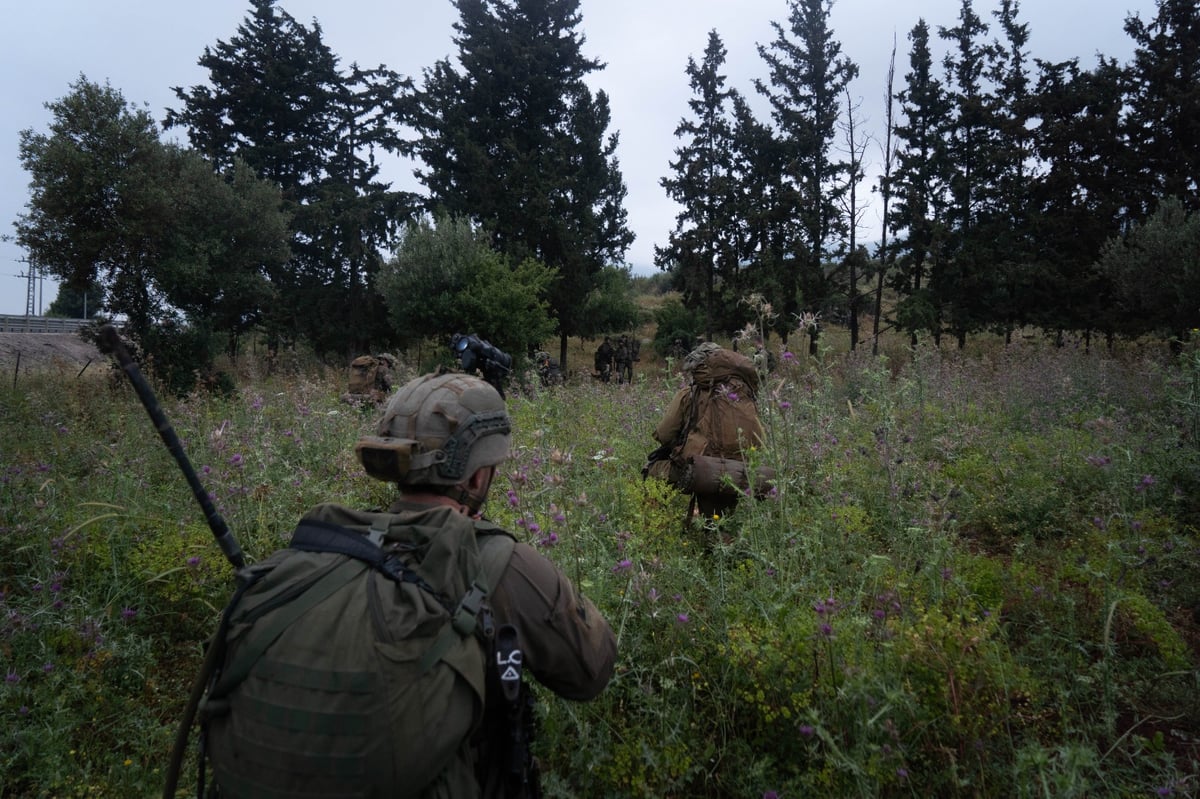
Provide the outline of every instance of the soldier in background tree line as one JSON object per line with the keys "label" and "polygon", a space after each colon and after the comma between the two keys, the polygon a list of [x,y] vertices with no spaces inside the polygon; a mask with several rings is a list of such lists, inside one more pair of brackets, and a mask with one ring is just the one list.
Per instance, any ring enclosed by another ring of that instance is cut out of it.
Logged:
{"label": "soldier in background tree line", "polygon": [[601,344],[597,349],[594,358],[594,364],[597,375],[601,381],[606,383],[610,381],[614,357],[615,353],[609,336],[605,336]]}
{"label": "soldier in background tree line", "polygon": [[618,339],[614,356],[617,374],[617,383],[629,383],[632,379],[632,353],[630,341],[628,335],[622,334]]}
{"label": "soldier in background tree line", "polygon": [[353,404],[368,404],[375,405],[388,399],[392,384],[392,370],[396,364],[396,359],[391,354],[383,353],[377,356],[365,355],[354,359],[351,364],[347,392],[340,397],[343,401]]}

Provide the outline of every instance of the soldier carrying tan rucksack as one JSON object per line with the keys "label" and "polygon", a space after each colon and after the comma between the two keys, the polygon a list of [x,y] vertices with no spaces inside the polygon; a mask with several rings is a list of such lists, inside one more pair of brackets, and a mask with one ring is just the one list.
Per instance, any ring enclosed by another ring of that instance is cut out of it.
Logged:
{"label": "soldier carrying tan rucksack", "polygon": [[392,371],[395,365],[395,358],[386,352],[377,356],[367,355],[359,356],[352,361],[349,368],[348,389],[342,396],[343,401],[358,404],[378,404],[386,400],[390,394]]}
{"label": "soldier carrying tan rucksack", "polygon": [[[706,518],[725,514],[736,505],[739,497],[751,484],[744,463],[748,449],[762,446],[765,437],[756,405],[759,377],[753,362],[745,356],[708,341],[695,349],[684,358],[683,371],[688,377],[688,385],[677,392],[653,435],[661,446],[650,455],[642,474],[666,480],[681,491],[692,495],[692,505]],[[753,487],[761,493],[774,473],[760,468]]]}

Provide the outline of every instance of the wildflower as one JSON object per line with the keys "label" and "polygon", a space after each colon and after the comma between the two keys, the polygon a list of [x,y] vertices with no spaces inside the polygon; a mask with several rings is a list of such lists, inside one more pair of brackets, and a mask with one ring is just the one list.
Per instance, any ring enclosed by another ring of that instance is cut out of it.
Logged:
{"label": "wildflower", "polygon": [[798,729],[799,733],[804,737],[811,737],[814,735],[815,731],[814,727],[807,724],[802,724]]}
{"label": "wildflower", "polygon": [[613,573],[619,573],[630,570],[633,565],[631,559],[622,559],[612,569]]}
{"label": "wildflower", "polygon": [[234,454],[230,460],[230,464],[235,467],[240,467],[243,462],[243,458],[241,454]]}
{"label": "wildflower", "polygon": [[786,400],[781,400],[779,403],[780,410],[786,411],[792,407],[790,402]]}
{"label": "wildflower", "polygon": [[777,792],[773,790],[769,790],[764,792],[763,799],[778,799],[779,796]]}
{"label": "wildflower", "polygon": [[795,356],[792,352],[788,351],[783,351],[781,355],[782,360],[788,363],[791,363],[795,361]]}
{"label": "wildflower", "polygon": [[9,670],[6,676],[6,682],[10,684],[14,684],[20,681],[20,676],[13,670]]}
{"label": "wildflower", "polygon": [[908,777],[908,770],[902,767],[898,767],[896,770],[896,775],[902,780]]}
{"label": "wildflower", "polygon": [[1139,483],[1135,488],[1135,491],[1141,493],[1157,482],[1155,478],[1151,475],[1147,474],[1142,477]]}
{"label": "wildflower", "polygon": [[187,566],[194,568],[198,567],[201,561],[200,556],[191,556],[186,559]]}
{"label": "wildflower", "polygon": [[824,623],[819,626],[819,631],[822,636],[826,638],[833,638],[833,629],[828,623]]}
{"label": "wildflower", "polygon": [[43,672],[48,674],[54,671],[55,665],[51,662],[46,662],[42,668]]}
{"label": "wildflower", "polygon": [[137,614],[136,610],[130,607],[126,606],[121,610],[120,614],[122,619],[126,621],[132,620]]}
{"label": "wildflower", "polygon": [[689,624],[689,615],[683,612],[677,613],[676,619],[679,624],[684,625]]}

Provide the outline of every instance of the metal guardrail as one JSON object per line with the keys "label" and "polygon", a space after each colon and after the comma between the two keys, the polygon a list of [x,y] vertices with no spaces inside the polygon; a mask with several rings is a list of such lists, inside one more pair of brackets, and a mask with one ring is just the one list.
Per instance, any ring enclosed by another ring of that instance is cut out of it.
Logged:
{"label": "metal guardrail", "polygon": [[68,334],[73,333],[90,322],[85,319],[72,319],[38,316],[14,315],[6,315],[0,314],[0,333],[31,333]]}

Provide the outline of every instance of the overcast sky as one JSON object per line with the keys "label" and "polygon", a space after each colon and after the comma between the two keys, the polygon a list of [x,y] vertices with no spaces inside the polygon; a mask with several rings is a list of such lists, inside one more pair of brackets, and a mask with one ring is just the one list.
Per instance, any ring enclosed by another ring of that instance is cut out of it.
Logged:
{"label": "overcast sky", "polygon": [[[28,200],[28,176],[18,161],[18,133],[25,128],[47,133],[50,116],[43,106],[66,95],[80,75],[120,91],[127,101],[145,105],[158,121],[166,108],[180,107],[170,87],[205,84],[208,75],[196,64],[205,47],[230,39],[251,10],[248,0],[41,0],[7,4],[0,42],[0,233],[10,235]],[[629,225],[637,237],[627,257],[637,274],[653,273],[653,245],[665,243],[678,209],[665,197],[659,185],[677,144],[673,134],[691,96],[684,70],[689,56],[701,61],[709,30],[716,29],[727,48],[727,85],[753,97],[752,79],[767,77],[755,45],[773,42],[772,20],[786,25],[788,0],[581,0],[585,54],[608,64],[589,81],[610,95],[613,131],[620,133],[619,159],[628,190]],[[302,23],[320,22],[326,43],[347,69],[352,62],[364,67],[383,65],[414,79],[440,58],[452,55],[452,23],[458,18],[450,0],[281,0],[276,4]],[[908,66],[907,32],[923,17],[935,38],[938,26],[955,27],[962,0],[834,0],[830,24],[846,55],[861,67],[851,93],[863,100],[858,119],[868,133],[880,128],[893,36],[897,42],[895,88],[900,88]],[[1076,57],[1089,69],[1100,53],[1127,63],[1134,47],[1122,27],[1127,14],[1153,19],[1155,0],[1024,0],[1019,18],[1030,25],[1029,56],[1054,62]],[[23,251],[10,241],[0,242],[0,313],[24,314],[28,287]],[[418,189],[408,165],[395,163],[386,176],[397,188]],[[974,0],[974,11],[990,24],[1000,0]],[[877,239],[878,217],[868,212],[860,240]],[[48,307],[57,289],[48,279],[35,307]],[[879,161],[879,147],[868,149],[867,160]],[[166,135],[183,140],[183,131],[173,129]],[[933,41],[940,61],[941,41]]]}

